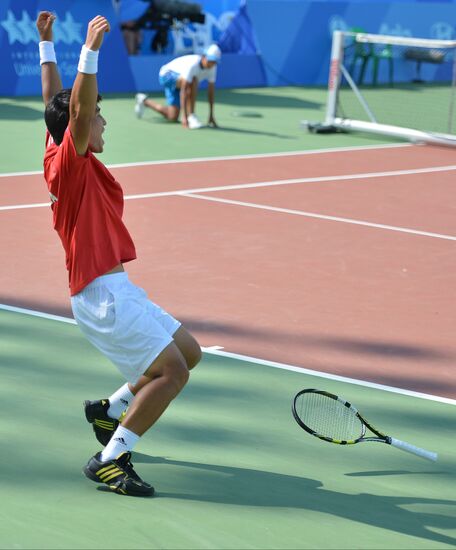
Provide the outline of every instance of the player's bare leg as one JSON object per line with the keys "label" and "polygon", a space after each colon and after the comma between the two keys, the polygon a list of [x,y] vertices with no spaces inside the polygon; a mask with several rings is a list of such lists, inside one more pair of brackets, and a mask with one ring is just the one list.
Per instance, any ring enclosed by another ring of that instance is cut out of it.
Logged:
{"label": "player's bare leg", "polygon": [[177,121],[179,114],[180,109],[178,107],[171,105],[163,105],[152,100],[148,98],[144,100],[143,104],[147,107],[162,115],[165,118],[170,121]]}
{"label": "player's bare leg", "polygon": [[173,336],[174,342],[167,346],[140,379],[136,385],[129,385],[130,389],[135,396],[122,422],[122,427],[130,430],[140,436],[156,422],[172,400],[176,397],[188,380],[190,369],[194,368],[201,358],[201,351],[200,347],[194,338],[182,325]]}
{"label": "player's bare leg", "polygon": [[[182,326],[181,326],[173,336],[174,342],[183,356],[185,360],[188,369],[191,370],[198,364],[201,359],[201,348],[193,336]],[[135,385],[128,384],[130,390],[135,396],[139,391],[139,390],[151,381],[149,377],[143,375]]]}
{"label": "player's bare leg", "polygon": [[143,481],[134,470],[131,461],[131,451],[142,435],[157,421],[168,406],[184,387],[189,377],[189,372],[186,361],[176,344],[172,341],[159,355],[146,371],[144,378],[149,380],[137,392],[122,422],[117,428],[108,444],[103,450],[92,457],[84,468],[85,475],[92,481],[106,483],[112,491],[122,494],[142,496],[150,496],[154,494],[154,488],[148,483]]}
{"label": "player's bare leg", "polygon": [[[125,410],[131,403],[137,393],[142,388],[152,380],[143,374],[135,385],[130,384],[126,384],[124,388],[128,387],[128,391],[122,387],[108,399],[104,399],[93,401],[84,401],[84,408],[87,420],[91,423],[97,439],[103,446],[107,445],[116,429],[123,420],[125,414]],[[188,369],[191,370],[198,364],[201,359],[201,349],[198,343],[192,335],[182,326],[173,335],[174,342],[184,358]]]}

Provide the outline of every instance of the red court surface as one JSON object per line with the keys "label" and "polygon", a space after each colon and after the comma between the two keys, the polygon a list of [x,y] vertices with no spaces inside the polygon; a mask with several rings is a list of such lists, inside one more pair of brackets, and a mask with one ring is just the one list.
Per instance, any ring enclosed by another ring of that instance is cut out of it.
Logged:
{"label": "red court surface", "polygon": [[[183,321],[204,346],[220,345],[231,352],[456,399],[454,327],[456,323],[454,287],[456,232],[456,208],[453,201],[454,151],[446,148],[406,146],[398,147],[199,162],[183,162],[112,168],[126,193],[125,220],[137,245],[138,260],[126,266],[133,281],[148,290],[150,297]],[[66,271],[60,243],[51,226],[51,213],[48,207],[26,208],[22,206],[48,202],[45,183],[40,175],[0,177],[0,249],[3,258],[0,303],[70,316]],[[161,196],[135,198],[130,195],[157,193]],[[208,189],[235,185],[236,189]]]}

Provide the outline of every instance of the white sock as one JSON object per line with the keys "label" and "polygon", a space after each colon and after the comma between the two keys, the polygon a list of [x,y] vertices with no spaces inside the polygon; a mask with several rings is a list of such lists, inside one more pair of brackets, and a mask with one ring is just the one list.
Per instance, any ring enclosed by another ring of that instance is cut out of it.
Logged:
{"label": "white sock", "polygon": [[107,412],[108,416],[114,419],[119,419],[121,415],[131,403],[134,397],[133,393],[129,389],[128,383],[126,383],[113,394],[109,398],[109,402],[110,406]]}
{"label": "white sock", "polygon": [[121,426],[118,426],[107,446],[103,449],[101,456],[101,461],[105,462],[117,458],[121,453],[131,451],[140,438],[137,434]]}

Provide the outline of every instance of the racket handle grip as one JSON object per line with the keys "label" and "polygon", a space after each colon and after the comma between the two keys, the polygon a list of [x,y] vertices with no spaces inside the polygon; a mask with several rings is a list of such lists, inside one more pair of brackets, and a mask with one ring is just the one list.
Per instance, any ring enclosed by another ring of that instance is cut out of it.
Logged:
{"label": "racket handle grip", "polygon": [[415,446],[403,441],[393,438],[389,438],[391,439],[390,444],[395,447],[399,449],[416,455],[428,460],[432,461],[436,461],[438,457],[437,453],[426,450]]}

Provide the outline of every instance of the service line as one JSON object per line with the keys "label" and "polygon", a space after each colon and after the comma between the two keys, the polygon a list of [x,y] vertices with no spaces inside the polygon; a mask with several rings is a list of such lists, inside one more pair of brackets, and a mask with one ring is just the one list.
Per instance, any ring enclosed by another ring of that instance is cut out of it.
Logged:
{"label": "service line", "polygon": [[[225,191],[288,185],[307,184],[329,182],[370,179],[375,178],[383,178],[442,172],[456,171],[456,165],[447,165],[445,166],[400,170],[377,172],[371,172],[326,176],[266,181],[251,183],[243,183],[230,185],[194,188],[161,192],[138,194],[125,195],[125,200],[134,200],[163,197],[185,195],[195,193],[220,192]],[[40,208],[50,206],[50,202],[45,203],[36,203],[1,206],[0,211],[9,210],[15,210],[31,208]]]}

